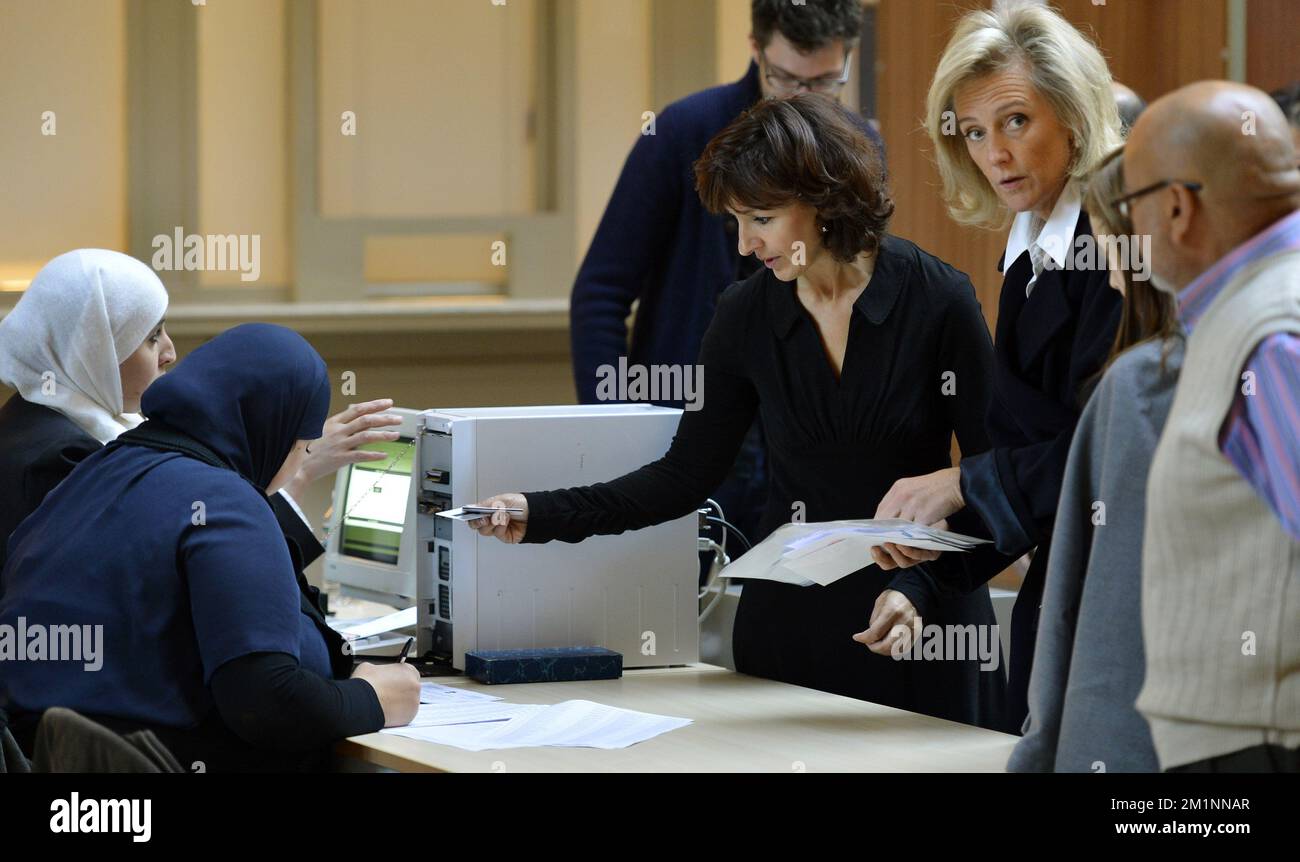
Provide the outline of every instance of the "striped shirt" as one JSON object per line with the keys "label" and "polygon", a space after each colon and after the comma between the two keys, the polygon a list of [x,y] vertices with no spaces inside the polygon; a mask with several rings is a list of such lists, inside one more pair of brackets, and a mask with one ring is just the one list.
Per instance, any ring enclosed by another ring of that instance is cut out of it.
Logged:
{"label": "striped shirt", "polygon": [[[1219,437],[1220,450],[1268,505],[1291,536],[1300,541],[1300,389],[1300,333],[1277,333],[1259,342],[1240,375],[1242,383]],[[1180,321],[1189,333],[1231,279],[1247,265],[1265,256],[1300,249],[1300,211],[1294,212],[1231,251],[1180,292],[1177,297]]]}

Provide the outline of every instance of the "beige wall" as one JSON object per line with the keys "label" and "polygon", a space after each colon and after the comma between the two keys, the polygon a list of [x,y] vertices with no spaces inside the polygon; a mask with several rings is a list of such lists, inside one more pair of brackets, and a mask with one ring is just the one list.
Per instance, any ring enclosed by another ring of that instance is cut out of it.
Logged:
{"label": "beige wall", "polygon": [[605,0],[577,0],[576,41],[577,52],[576,103],[582,122],[575,128],[577,177],[575,231],[580,260],[587,249],[627,155],[641,131],[643,112],[659,110],[651,101],[650,60],[650,0],[622,0],[613,4]]}
{"label": "beige wall", "polygon": [[[126,178],[126,92],[125,9],[123,0],[41,0],[0,0],[0,167],[0,289],[20,289],[50,257],[73,247],[125,248],[127,239]],[[42,135],[42,113],[53,111],[56,135]]]}
{"label": "beige wall", "polygon": [[[185,230],[205,234],[259,234],[261,284],[282,285],[290,283],[293,275],[289,211],[288,85],[284,58],[285,37],[285,0],[222,0],[198,10],[198,224]],[[203,271],[198,279],[202,286],[250,286],[237,270]]]}
{"label": "beige wall", "polygon": [[[143,220],[150,234],[182,228],[185,233],[259,235],[262,273],[254,286],[233,270],[162,274],[182,298],[208,302],[263,287],[256,301],[364,299],[367,282],[462,282],[475,272],[480,286],[502,286],[512,296],[511,269],[484,269],[492,250],[454,237],[504,238],[545,280],[532,279],[519,295],[565,297],[646,111],[658,110],[652,87],[654,58],[671,58],[676,39],[703,16],[726,37],[707,43],[707,63],[693,56],[678,84],[692,89],[738,76],[746,62],[748,0],[675,0],[672,8],[646,0],[516,0],[503,7],[476,0],[385,0],[384,4],[324,0],[314,3],[314,148],[296,151],[293,125],[301,114],[290,79],[293,30],[286,0],[224,0],[185,8],[164,26],[193,28],[194,93],[178,89],[174,98],[193,99],[194,134],[176,136],[166,153],[194,166],[192,193],[184,174],[149,191],[137,214],[148,216],[158,194],[176,198],[158,212],[183,214]],[[0,1],[0,77],[6,97],[0,104],[5,127],[31,132],[0,138],[2,163],[18,166],[0,190],[8,203],[0,213],[0,277],[22,282],[61,250],[86,245],[147,249],[153,237],[128,237],[126,16],[132,8],[123,0]],[[354,263],[343,285],[296,284],[295,254],[340,254]],[[313,247],[295,248],[295,199],[306,195],[310,211],[344,228]],[[138,126],[144,133],[186,122],[185,112],[160,111]],[[415,264],[413,232],[439,248],[423,268]],[[39,137],[40,110],[58,110],[58,137]],[[546,56],[541,43],[568,32],[565,56]],[[306,160],[314,166],[314,188],[295,181],[295,165]],[[548,124],[563,127],[551,152],[536,137]],[[357,135],[341,134],[343,110],[356,112]],[[532,215],[541,220],[492,225],[492,218]],[[552,243],[556,218],[573,242]],[[424,231],[412,232],[412,219],[428,220]],[[146,45],[168,35],[151,30]],[[544,80],[560,92],[540,92]]]}
{"label": "beige wall", "polygon": [[738,79],[744,72],[750,62],[751,54],[748,42],[750,30],[750,0],[717,0],[716,53],[716,83],[727,83]]}
{"label": "beige wall", "polygon": [[[320,211],[325,216],[408,217],[460,217],[532,212],[536,205],[536,174],[529,117],[536,108],[534,38],[538,5],[532,0],[516,0],[507,4],[386,0],[382,3],[359,3],[354,0],[323,0],[319,6],[319,131]],[[341,133],[343,111],[356,113],[356,135]]]}

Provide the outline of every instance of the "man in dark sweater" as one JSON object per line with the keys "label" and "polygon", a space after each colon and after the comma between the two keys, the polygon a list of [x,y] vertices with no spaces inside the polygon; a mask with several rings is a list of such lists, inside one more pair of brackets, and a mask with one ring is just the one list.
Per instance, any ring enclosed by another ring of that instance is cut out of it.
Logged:
{"label": "man in dark sweater", "polygon": [[[627,366],[675,366],[685,371],[696,362],[701,340],[722,290],[758,269],[762,263],[738,253],[735,220],[707,213],[694,190],[692,166],[710,139],[761,98],[780,98],[808,90],[837,95],[849,78],[863,16],[861,0],[809,0],[801,5],[784,0],[752,0],[750,43],[753,59],[745,76],[735,83],[709,88],[670,104],[647,125],[631,151],[575,281],[571,301],[571,341],[575,380],[580,403],[597,403],[610,389],[597,387],[625,355]],[[733,521],[753,538],[766,493],[761,432],[756,422],[729,477],[715,495]],[[634,301],[639,301],[629,350],[626,321]],[[862,130],[883,149],[878,134],[863,119]],[[669,400],[658,393],[664,406],[684,407],[683,399]]]}

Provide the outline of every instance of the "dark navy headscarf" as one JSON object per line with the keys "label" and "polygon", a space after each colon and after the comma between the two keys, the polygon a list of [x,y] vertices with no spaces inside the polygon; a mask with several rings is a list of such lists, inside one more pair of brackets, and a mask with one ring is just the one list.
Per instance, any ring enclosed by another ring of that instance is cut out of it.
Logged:
{"label": "dark navy headscarf", "polygon": [[144,393],[140,407],[147,418],[177,428],[210,448],[230,467],[263,491],[276,475],[297,440],[320,438],[329,407],[330,387],[325,362],[301,335],[281,326],[253,322],[229,329],[192,352],[173,370],[154,382]]}
{"label": "dark navy headscarf", "polygon": [[0,580],[0,625],[70,626],[103,633],[96,668],[88,660],[0,661],[0,706],[13,714],[34,715],[53,705],[167,727],[193,728],[212,714],[211,676],[225,663],[251,653],[284,653],[323,678],[332,675],[331,648],[304,607],[289,548],[264,493],[298,439],[318,438],[328,409],[329,385],[324,362],[302,337],[279,326],[256,324],[235,327],[192,352],[179,366],[146,389],[142,406],[149,420],[123,438],[155,423],[205,445],[230,469],[217,469],[200,459],[144,445],[111,445],[88,456],[14,532]]}

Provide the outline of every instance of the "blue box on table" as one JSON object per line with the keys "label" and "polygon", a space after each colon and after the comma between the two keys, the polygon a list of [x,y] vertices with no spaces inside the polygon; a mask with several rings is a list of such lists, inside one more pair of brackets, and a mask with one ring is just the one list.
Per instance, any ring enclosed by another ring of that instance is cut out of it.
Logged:
{"label": "blue box on table", "polygon": [[467,651],[465,655],[465,674],[484,684],[509,684],[537,682],[619,679],[622,674],[622,654],[602,647],[559,647],[547,648]]}

